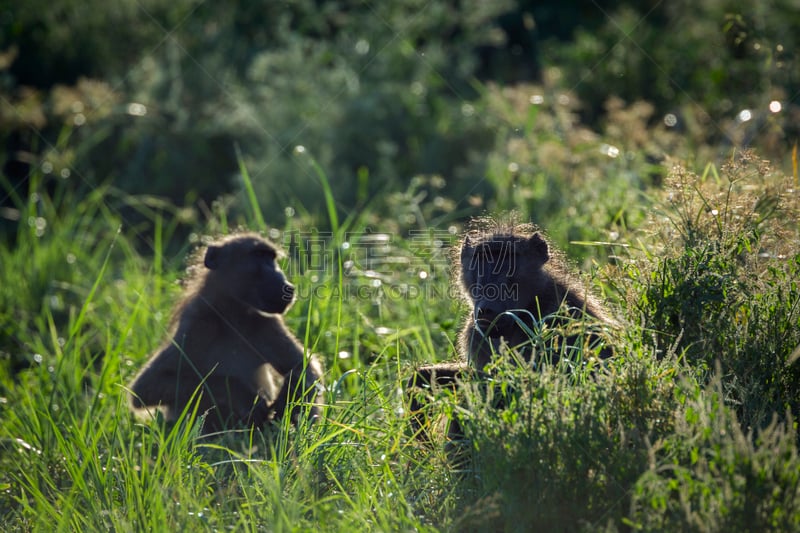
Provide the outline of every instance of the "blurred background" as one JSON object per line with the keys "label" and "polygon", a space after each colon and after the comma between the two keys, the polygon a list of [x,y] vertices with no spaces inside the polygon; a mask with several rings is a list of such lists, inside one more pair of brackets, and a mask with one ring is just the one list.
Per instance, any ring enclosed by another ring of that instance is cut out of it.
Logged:
{"label": "blurred background", "polygon": [[[660,183],[670,157],[702,165],[742,147],[754,147],[778,165],[790,165],[791,148],[798,138],[800,74],[797,57],[800,4],[795,0],[556,1],[404,0],[385,2],[311,0],[204,2],[195,0],[75,1],[0,2],[0,160],[2,167],[0,238],[12,243],[19,223],[19,199],[28,196],[32,171],[43,176],[35,185],[50,194],[62,188],[81,194],[103,185],[111,207],[124,215],[126,230],[148,235],[153,211],[163,211],[188,231],[222,211],[236,213],[243,201],[242,170],[248,171],[268,225],[283,226],[287,217],[300,216],[323,230],[328,222],[317,170],[324,171],[341,214],[367,206],[392,220],[395,232],[458,220],[489,210],[515,208],[542,226],[563,225],[564,241],[590,237],[591,228],[606,232],[637,218],[630,193]],[[605,215],[582,221],[579,206],[585,202],[609,202]],[[624,177],[624,188],[606,192],[598,176]]]}

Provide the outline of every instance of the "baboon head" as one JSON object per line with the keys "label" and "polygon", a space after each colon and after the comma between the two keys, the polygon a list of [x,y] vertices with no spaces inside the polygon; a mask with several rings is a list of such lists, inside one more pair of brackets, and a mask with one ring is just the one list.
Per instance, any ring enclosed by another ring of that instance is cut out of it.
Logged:
{"label": "baboon head", "polygon": [[502,232],[469,232],[461,245],[460,260],[462,289],[473,306],[473,318],[477,327],[488,336],[498,337],[515,327],[515,319],[507,311],[535,309],[536,303],[531,300],[539,291],[539,287],[548,279],[541,268],[549,259],[548,245],[539,233],[521,234],[512,229]]}
{"label": "baboon head", "polygon": [[240,234],[208,246],[203,261],[204,266],[209,270],[206,276],[206,290],[220,289],[216,296],[220,298],[228,298],[264,313],[282,313],[293,303],[295,288],[287,280],[277,263],[278,251],[271,242],[255,234]]}

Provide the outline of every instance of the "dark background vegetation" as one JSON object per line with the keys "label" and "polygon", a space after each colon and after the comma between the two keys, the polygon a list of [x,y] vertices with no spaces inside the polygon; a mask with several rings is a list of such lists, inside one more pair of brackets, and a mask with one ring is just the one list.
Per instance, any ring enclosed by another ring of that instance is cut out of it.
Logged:
{"label": "dark background vegetation", "polygon": [[[491,205],[496,192],[486,179],[488,154],[495,148],[500,126],[482,107],[481,95],[486,83],[534,82],[568,94],[581,123],[595,131],[602,129],[620,104],[644,101],[653,106],[645,119],[648,128],[665,120],[688,144],[687,157],[708,143],[720,150],[756,143],[771,157],[784,157],[787,139],[796,138],[800,116],[797,100],[800,72],[796,58],[800,12],[793,0],[676,2],[532,1],[319,1],[210,3],[197,1],[47,2],[5,2],[0,9],[0,143],[5,177],[19,190],[32,168],[44,165],[51,189],[58,183],[81,190],[108,183],[125,192],[165,198],[180,206],[209,206],[219,197],[240,192],[236,148],[240,149],[270,223],[281,224],[286,206],[298,212],[318,212],[322,204],[314,176],[292,156],[296,145],[304,146],[328,174],[342,212],[405,188],[414,175],[441,175],[459,218]],[[663,160],[664,148],[643,146],[641,151],[654,163]],[[769,112],[770,101],[782,102],[780,113]],[[4,212],[4,238],[9,239],[8,212]],[[750,110],[749,121],[736,120],[742,110]]]}

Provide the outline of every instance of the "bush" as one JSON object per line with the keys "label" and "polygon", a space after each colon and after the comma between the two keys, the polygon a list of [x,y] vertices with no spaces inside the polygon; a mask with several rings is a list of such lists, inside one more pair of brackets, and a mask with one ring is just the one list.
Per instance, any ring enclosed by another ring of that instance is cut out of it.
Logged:
{"label": "bush", "polygon": [[650,445],[648,452],[649,468],[636,482],[631,500],[631,515],[626,521],[636,531],[793,531],[800,527],[800,459],[797,452],[797,433],[792,417],[782,423],[774,420],[756,436],[751,432],[745,432],[732,412],[724,404],[725,393],[720,380],[715,378],[707,391],[701,393],[699,389],[683,397],[674,415],[675,431]]}
{"label": "bush", "polygon": [[632,272],[641,291],[634,304],[662,353],[676,349],[689,363],[708,373],[719,360],[728,402],[736,407],[741,422],[747,427],[762,428],[771,422],[772,413],[798,412],[800,408],[800,368],[792,354],[800,344],[800,288],[797,283],[800,272],[800,229],[797,225],[800,203],[792,179],[783,177],[749,151],[734,156],[718,173],[712,166],[700,177],[678,166],[671,172],[663,206],[651,222],[654,235],[649,253],[658,253],[658,259],[647,267]]}
{"label": "bush", "polygon": [[[462,197],[483,174],[485,153],[493,144],[493,134],[472,102],[477,97],[471,81],[475,66],[474,49],[488,38],[485,29],[505,4],[472,2],[458,10],[443,2],[422,5],[414,0],[374,5],[346,2],[323,4],[305,0],[288,5],[265,2],[221,6],[180,4],[167,9],[156,2],[152,9],[123,11],[120,27],[133,29],[141,56],[106,63],[87,58],[87,73],[99,75],[108,86],[108,97],[99,103],[86,99],[77,76],[65,76],[64,88],[73,88],[64,118],[51,109],[51,95],[36,93],[37,117],[19,117],[16,109],[8,110],[18,124],[15,129],[0,134],[17,137],[28,162],[39,156],[38,165],[56,155],[38,145],[40,136],[60,151],[66,148],[58,140],[71,137],[69,167],[83,181],[74,185],[89,188],[110,181],[129,193],[162,195],[177,204],[211,204],[220,194],[241,189],[241,183],[231,183],[238,170],[234,147],[239,147],[269,222],[282,225],[286,206],[304,214],[324,211],[315,174],[293,157],[296,146],[303,146],[325,168],[341,210],[361,206],[378,193],[402,191],[409,179],[418,174],[436,174],[444,177],[456,198]],[[42,47],[59,42],[65,55],[92,42],[81,30],[94,28],[92,18],[65,25],[31,9],[16,7],[23,15],[14,27],[20,38],[33,38],[35,25],[42,25]],[[24,99],[12,80],[9,99],[18,108]],[[146,28],[169,28],[168,34],[153,37]],[[32,125],[41,135],[29,135],[25,130]],[[96,72],[92,67],[108,66],[106,71]],[[110,112],[96,112],[101,103]]]}
{"label": "bush", "polygon": [[[657,382],[656,376],[674,362],[659,368],[650,361],[632,356],[627,366],[612,364],[608,370],[598,369],[593,377],[583,373],[568,375],[558,368],[546,368],[542,373],[531,373],[529,368],[506,369],[500,373],[494,394],[482,394],[475,388],[467,392],[468,412],[462,415],[462,425],[468,440],[468,455],[471,461],[466,486],[474,485],[474,491],[463,496],[461,502],[465,514],[456,529],[481,531],[580,530],[615,529],[627,514],[630,490],[647,466],[648,457],[646,443],[662,436],[673,422],[670,414],[675,405],[671,385]],[[495,408],[498,395],[502,397],[503,408]]]}
{"label": "bush", "polygon": [[619,237],[641,225],[646,219],[649,189],[661,182],[664,170],[659,163],[668,151],[685,152],[681,140],[664,128],[649,128],[647,124],[653,109],[644,102],[627,105],[617,99],[609,100],[609,108],[613,119],[601,133],[581,125],[577,112],[580,105],[574,94],[562,90],[556,79],[538,85],[519,85],[515,87],[488,86],[483,99],[486,103],[486,113],[492,120],[497,133],[497,144],[488,157],[487,180],[496,193],[486,197],[478,191],[468,199],[470,204],[493,212],[513,209],[545,228],[570,257],[585,262],[593,258],[605,263],[624,245]]}
{"label": "bush", "polygon": [[[786,154],[787,140],[797,136],[797,116],[800,111],[791,94],[800,81],[795,57],[800,41],[792,28],[798,24],[798,12],[790,2],[776,2],[766,10],[757,1],[737,2],[714,0],[697,4],[684,2],[639,6],[624,5],[616,9],[597,10],[596,14],[603,22],[595,27],[586,25],[577,29],[573,41],[566,43],[549,40],[542,47],[547,66],[560,68],[568,87],[572,87],[585,106],[583,110],[591,125],[604,116],[603,107],[607,98],[613,95],[629,102],[644,100],[652,103],[657,110],[653,123],[659,122],[671,113],[670,125],[693,137],[696,147],[705,144],[757,145],[769,156],[776,159]],[[777,112],[768,108],[773,99],[783,105]],[[745,109],[748,115],[738,115]]]}

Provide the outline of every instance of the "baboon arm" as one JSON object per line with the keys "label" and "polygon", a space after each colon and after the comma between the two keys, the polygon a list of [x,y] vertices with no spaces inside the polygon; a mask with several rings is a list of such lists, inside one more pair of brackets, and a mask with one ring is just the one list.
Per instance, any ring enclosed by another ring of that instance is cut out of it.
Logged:
{"label": "baboon arm", "polygon": [[264,341],[264,343],[268,348],[265,353],[264,361],[270,364],[275,371],[284,376],[296,371],[297,368],[302,368],[305,360],[303,346],[296,342],[282,325],[270,324],[269,332]]}
{"label": "baboon arm", "polygon": [[[320,416],[321,395],[319,387],[322,383],[322,368],[320,362],[315,356],[311,356],[307,365],[301,363],[284,375],[283,384],[275,400],[269,408],[272,416],[277,419],[284,415],[290,402],[302,400],[307,403],[312,404],[309,411],[309,417],[314,418]],[[293,421],[297,421],[302,407],[297,404],[291,411],[290,415]]]}

